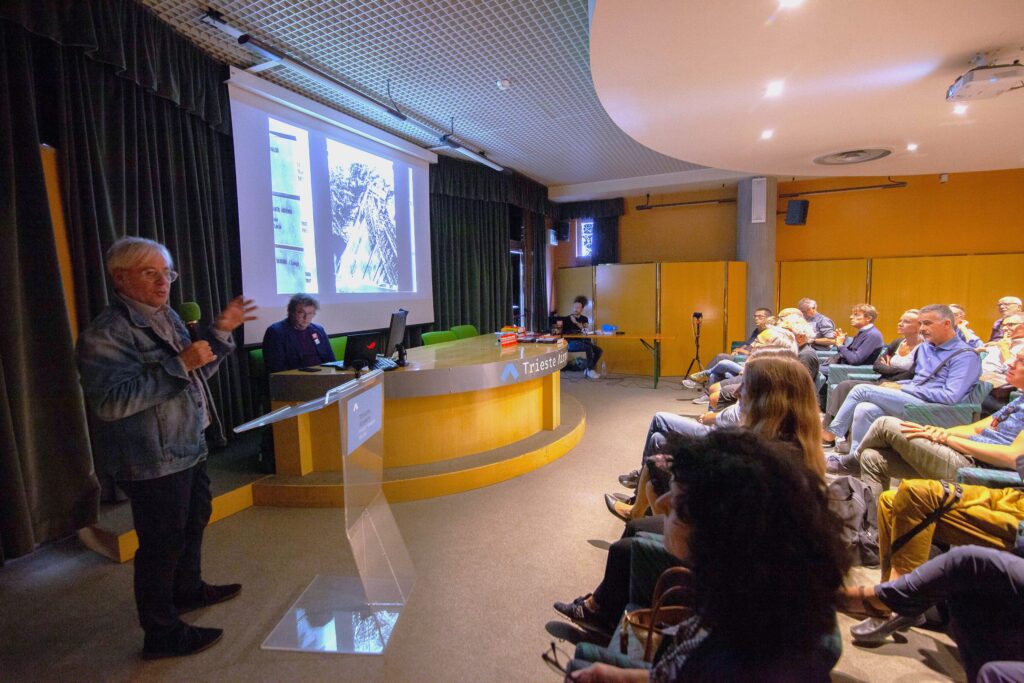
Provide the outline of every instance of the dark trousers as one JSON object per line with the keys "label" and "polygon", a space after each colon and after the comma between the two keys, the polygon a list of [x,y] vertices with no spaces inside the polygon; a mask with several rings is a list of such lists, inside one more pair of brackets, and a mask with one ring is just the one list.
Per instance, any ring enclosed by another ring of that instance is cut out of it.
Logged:
{"label": "dark trousers", "polygon": [[201,549],[203,534],[212,510],[212,498],[205,460],[186,470],[155,479],[119,482],[129,497],[139,545],[134,561],[134,593],[141,626],[149,637],[162,637],[182,627],[175,604],[194,598],[201,589]]}
{"label": "dark trousers", "polygon": [[568,345],[568,351],[573,352],[585,351],[587,360],[587,369],[592,370],[596,369],[598,363],[603,353],[603,349],[595,344],[589,339],[570,339]]}
{"label": "dark trousers", "polygon": [[946,600],[950,616],[949,634],[957,643],[969,681],[975,681],[982,666],[989,662],[1024,660],[1024,559],[1004,551],[974,546],[961,546],[941,555],[894,581],[879,585],[876,589],[877,596],[898,614],[909,616],[920,614],[936,603]]}

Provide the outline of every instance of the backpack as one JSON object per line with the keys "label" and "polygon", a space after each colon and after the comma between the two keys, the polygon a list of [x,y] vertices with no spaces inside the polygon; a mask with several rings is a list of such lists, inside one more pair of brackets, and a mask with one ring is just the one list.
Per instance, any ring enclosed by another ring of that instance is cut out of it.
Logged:
{"label": "backpack", "polygon": [[841,537],[847,548],[854,564],[874,567],[879,565],[879,552],[876,503],[872,491],[858,477],[842,476],[833,480],[828,486],[829,507],[842,521]]}

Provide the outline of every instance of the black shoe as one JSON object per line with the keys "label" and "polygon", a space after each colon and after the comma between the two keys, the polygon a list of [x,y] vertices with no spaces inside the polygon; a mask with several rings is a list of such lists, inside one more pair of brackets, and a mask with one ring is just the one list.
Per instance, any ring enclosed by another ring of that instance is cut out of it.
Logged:
{"label": "black shoe", "polygon": [[610,494],[605,494],[604,497],[605,502],[608,509],[613,515],[624,522],[628,522],[630,520],[629,516],[619,509],[618,506],[623,504],[618,501]]}
{"label": "black shoe", "polygon": [[223,634],[223,629],[199,627],[184,625],[184,627],[170,635],[159,638],[150,638],[147,634],[142,654],[144,659],[155,659],[185,656],[195,654],[210,647],[220,640]]}
{"label": "black shoe", "polygon": [[214,585],[203,583],[198,594],[188,599],[175,601],[175,606],[180,614],[229,600],[240,594],[242,586],[238,583],[222,585]]}
{"label": "black shoe", "polygon": [[632,471],[627,474],[621,475],[618,478],[619,483],[626,488],[635,490],[638,486],[640,477],[640,470],[637,469]]}
{"label": "black shoe", "polygon": [[557,602],[553,604],[555,610],[581,628],[607,637],[611,637],[613,629],[606,624],[602,623],[598,617],[597,613],[587,608],[585,603],[591,594],[578,597],[570,603]]}

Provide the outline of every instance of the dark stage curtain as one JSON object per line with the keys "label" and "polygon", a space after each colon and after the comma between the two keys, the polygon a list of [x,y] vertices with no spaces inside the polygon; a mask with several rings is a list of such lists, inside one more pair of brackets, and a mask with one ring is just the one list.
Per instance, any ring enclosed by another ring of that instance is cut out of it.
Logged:
{"label": "dark stage curtain", "polygon": [[525,210],[547,215],[549,209],[547,186],[545,186],[511,170],[498,173],[478,163],[440,156],[437,163],[432,165],[430,171],[430,195],[441,195],[494,202],[513,205]]}
{"label": "dark stage curtain", "polygon": [[509,214],[507,204],[440,195],[431,195],[430,209],[432,270],[432,278],[436,329],[444,330],[459,324],[474,324],[482,334],[494,331],[508,323],[512,305],[511,270],[509,251]]}
{"label": "dark stage curtain", "polygon": [[605,200],[599,200],[565,203],[552,203],[552,216],[558,220],[564,220],[580,218],[601,218],[622,216],[625,212],[625,201],[622,197]]}
{"label": "dark stage curtain", "polygon": [[619,244],[618,215],[609,217],[594,218],[594,229],[591,261],[592,265],[605,264],[619,263]]}
{"label": "dark stage curtain", "polygon": [[[127,0],[86,2],[23,1],[0,4],[0,25],[4,35],[2,112],[6,120],[0,151],[4,153],[1,277],[12,333],[2,335],[3,390],[0,407],[0,506],[17,505],[15,513],[3,508],[4,547],[10,556],[31,551],[32,545],[92,520],[63,513],[62,523],[37,521],[51,514],[33,496],[59,497],[64,508],[71,509],[69,488],[92,486],[89,449],[79,431],[83,411],[60,282],[54,246],[39,158],[39,144],[46,142],[58,148],[80,323],[83,328],[106,305],[111,292],[103,270],[103,253],[117,237],[140,234],[166,243],[183,277],[172,288],[172,306],[189,299],[200,303],[206,323],[240,290],[237,210],[225,66],[205,55],[146,9]],[[244,364],[235,353],[211,382],[212,397],[227,427],[245,420],[250,411]],[[61,450],[75,460],[75,476],[58,470],[52,459]],[[7,524],[21,515],[20,529],[33,529],[31,539],[21,532],[9,547]],[[71,397],[55,404],[52,386]],[[10,466],[7,453],[18,453],[15,466]],[[46,353],[45,371],[38,364],[39,354]]]}
{"label": "dark stage curtain", "polygon": [[545,331],[549,328],[548,316],[547,265],[546,261],[547,247],[547,232],[544,215],[527,211],[524,215],[524,223],[526,228],[524,249],[529,275],[529,288],[526,294],[527,307],[529,315],[525,323],[528,329],[538,332]]}
{"label": "dark stage curtain", "polygon": [[62,287],[40,153],[32,53],[30,35],[0,19],[0,243],[0,306],[4,319],[0,343],[0,561],[30,553],[41,542],[59,537],[96,521],[100,490],[93,472],[85,415],[74,362],[72,335]]}

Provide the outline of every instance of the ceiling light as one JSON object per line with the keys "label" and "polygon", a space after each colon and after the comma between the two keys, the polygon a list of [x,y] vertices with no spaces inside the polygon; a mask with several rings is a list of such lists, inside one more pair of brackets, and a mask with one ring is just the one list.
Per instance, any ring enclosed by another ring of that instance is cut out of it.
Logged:
{"label": "ceiling light", "polygon": [[784,86],[784,80],[775,80],[768,83],[765,92],[765,97],[777,97],[782,94]]}
{"label": "ceiling light", "polygon": [[957,115],[963,115],[967,113],[968,106],[964,104],[956,104],[953,109],[953,113]]}
{"label": "ceiling light", "polygon": [[511,85],[510,79],[506,78],[502,78],[496,81],[496,86],[498,90],[503,91],[508,90]]}
{"label": "ceiling light", "polygon": [[773,129],[767,129],[762,131],[760,138],[763,140],[768,140],[772,138],[774,133]]}
{"label": "ceiling light", "polygon": [[912,152],[913,152],[917,151],[918,147],[919,146],[915,143],[908,143],[906,147],[907,151]]}
{"label": "ceiling light", "polygon": [[798,7],[803,4],[803,0],[779,0],[779,9],[793,9]]}

